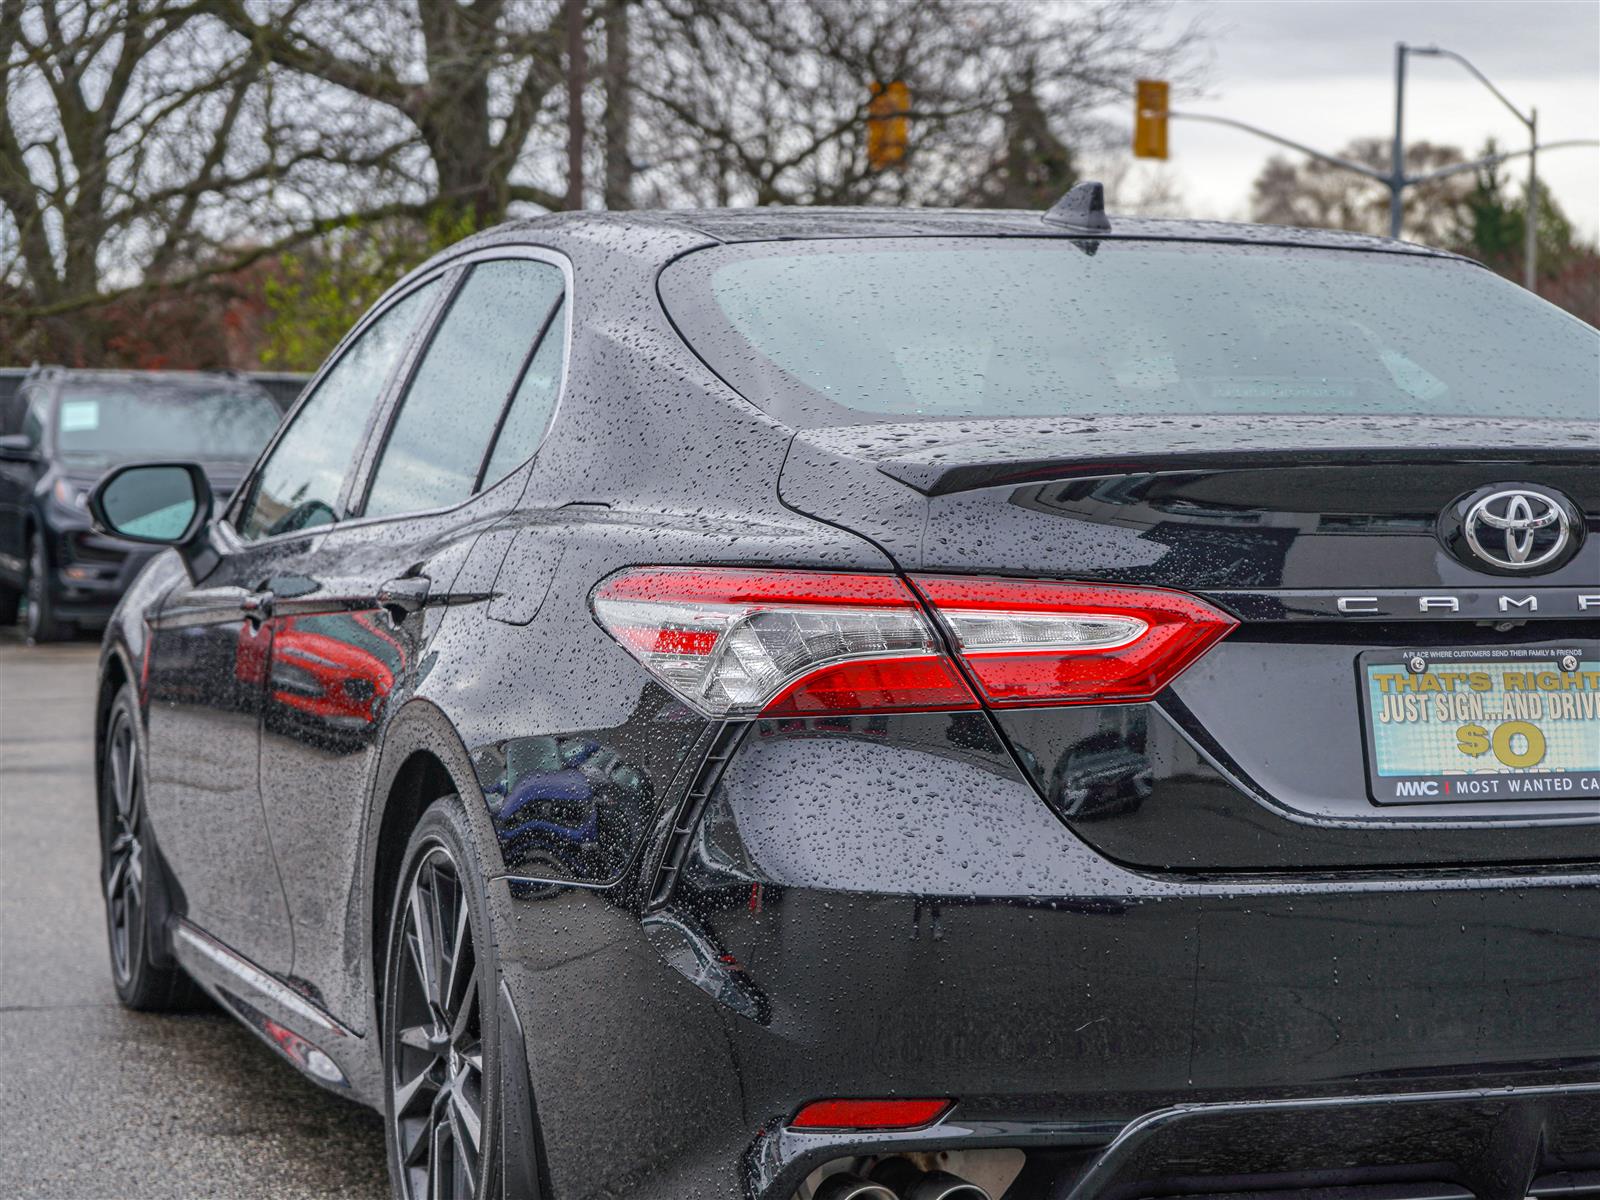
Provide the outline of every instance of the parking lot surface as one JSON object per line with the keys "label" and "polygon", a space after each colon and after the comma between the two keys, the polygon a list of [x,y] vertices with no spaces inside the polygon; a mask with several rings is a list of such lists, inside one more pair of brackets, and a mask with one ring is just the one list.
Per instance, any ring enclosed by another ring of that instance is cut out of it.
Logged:
{"label": "parking lot surface", "polygon": [[0,1123],[0,1196],[81,1200],[186,1197],[270,1198],[388,1196],[380,1118],[305,1082],[241,1027],[214,1010],[172,1017],[135,1014],[119,1007],[110,981],[98,876],[93,800],[92,704],[96,648],[92,641],[28,648],[8,629],[0,632],[0,1062],[5,1062],[6,1116]]}

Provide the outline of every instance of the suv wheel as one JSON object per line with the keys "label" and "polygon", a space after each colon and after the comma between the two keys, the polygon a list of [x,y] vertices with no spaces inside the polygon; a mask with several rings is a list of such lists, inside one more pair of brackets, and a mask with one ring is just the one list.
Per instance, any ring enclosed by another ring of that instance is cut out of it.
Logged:
{"label": "suv wheel", "polygon": [[430,806],[412,835],[389,916],[387,965],[382,1006],[387,1138],[391,1174],[397,1196],[405,1200],[469,1200],[490,1195],[499,1089],[498,1026],[494,981],[497,975],[481,869],[461,802],[452,795]]}
{"label": "suv wheel", "polygon": [[27,588],[26,631],[29,642],[36,643],[62,640],[71,635],[71,625],[55,618],[49,585],[49,570],[44,541],[37,532],[29,537]]}
{"label": "suv wheel", "polygon": [[173,1011],[193,1007],[199,999],[200,991],[178,965],[169,959],[161,942],[165,935],[166,891],[160,863],[145,820],[143,763],[132,691],[125,685],[114,699],[107,727],[99,801],[102,853],[102,881],[113,981],[120,1001],[129,1008],[145,1011]]}

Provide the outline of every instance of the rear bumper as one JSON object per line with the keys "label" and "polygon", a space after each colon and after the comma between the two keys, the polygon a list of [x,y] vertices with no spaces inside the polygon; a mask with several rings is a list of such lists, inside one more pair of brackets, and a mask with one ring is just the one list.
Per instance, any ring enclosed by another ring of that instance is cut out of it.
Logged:
{"label": "rear bumper", "polygon": [[1297,1179],[1326,1186],[1393,1180],[1448,1180],[1490,1197],[1490,1168],[1532,1175],[1600,1165],[1600,979],[1594,878],[1560,888],[1517,879],[1423,889],[1393,881],[1366,890],[1246,888],[1161,898],[1101,895],[1025,903],[905,900],[790,891],[760,913],[715,922],[768,1023],[747,1017],[733,1024],[739,1086],[772,1131],[756,1143],[756,1194],[786,1200],[809,1169],[864,1148],[785,1130],[782,1124],[804,1100],[833,1095],[954,1096],[953,1127],[908,1136],[916,1148],[1027,1147],[1049,1164],[1041,1196],[1106,1197],[1233,1190]]}
{"label": "rear bumper", "polygon": [[[1131,871],[1094,852],[1055,816],[977,715],[754,727],[705,803],[667,903],[639,917],[592,894],[517,888],[517,998],[525,1026],[584,1033],[530,1041],[530,1063],[556,1198],[591,1194],[598,1130],[624,1179],[651,1181],[641,1195],[786,1199],[823,1163],[902,1150],[1024,1149],[1032,1174],[1012,1197],[1095,1200],[1275,1187],[1448,1184],[1484,1198],[1520,1196],[1535,1176],[1600,1168],[1600,871],[1415,872],[1210,878]],[[889,1136],[799,1132],[787,1126],[798,1107],[819,1097],[952,1097],[950,1115],[934,1128]]]}
{"label": "rear bumper", "polygon": [[[1600,1120],[1600,1083],[1486,1091],[1482,1089],[1179,1105],[1151,1112],[1125,1125],[1106,1145],[1103,1132],[1048,1122],[946,1120],[933,1129],[867,1143],[783,1129],[762,1139],[754,1156],[761,1193],[788,1197],[816,1165],[850,1155],[1006,1147],[1031,1149],[1029,1174],[1012,1184],[1011,1193],[1039,1200],[1125,1200],[1152,1195],[1219,1197],[1243,1193],[1279,1200],[1362,1196],[1369,1200],[1519,1200],[1531,1196],[1588,1197],[1600,1193],[1600,1157],[1549,1151],[1547,1146],[1591,1142]],[[1066,1150],[1076,1140],[1090,1149]]]}

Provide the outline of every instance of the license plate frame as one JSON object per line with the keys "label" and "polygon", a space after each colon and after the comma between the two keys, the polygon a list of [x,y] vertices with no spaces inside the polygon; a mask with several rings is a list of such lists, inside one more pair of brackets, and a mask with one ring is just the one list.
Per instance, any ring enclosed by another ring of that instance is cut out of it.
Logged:
{"label": "license plate frame", "polygon": [[[1356,675],[1369,798],[1377,805],[1504,803],[1600,800],[1600,642],[1578,641],[1537,645],[1372,650],[1357,655]],[[1537,748],[1522,726],[1533,725],[1543,743],[1543,754],[1529,766],[1510,765],[1498,757],[1503,749],[1515,764]],[[1580,676],[1582,686],[1546,687],[1543,673]],[[1492,686],[1480,690],[1469,677],[1476,671],[1487,675]],[[1415,683],[1384,682],[1378,677],[1397,674]],[[1519,685],[1508,689],[1504,682],[1512,673],[1522,677]],[[1545,761],[1561,764],[1554,768],[1540,768]],[[1520,697],[1507,706],[1506,696]]]}

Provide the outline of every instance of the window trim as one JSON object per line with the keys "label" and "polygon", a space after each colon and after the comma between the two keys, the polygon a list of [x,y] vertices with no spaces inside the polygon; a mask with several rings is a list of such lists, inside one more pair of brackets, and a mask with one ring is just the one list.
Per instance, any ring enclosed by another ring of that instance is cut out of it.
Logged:
{"label": "window trim", "polygon": [[[403,377],[395,381],[380,404],[382,431],[380,437],[376,426],[367,432],[366,448],[352,482],[351,499],[360,494],[360,512],[337,524],[343,526],[442,515],[464,507],[518,473],[537,457],[557,421],[568,384],[575,323],[571,317],[575,288],[571,261],[557,251],[535,245],[500,245],[470,251],[452,259],[450,265],[461,270],[452,285],[448,301],[453,302],[473,266],[489,261],[532,260],[555,266],[563,273],[563,289],[559,301],[545,318],[504,401],[491,438],[481,457],[472,492],[454,503],[429,509],[409,510],[368,516],[365,511],[375,476],[401,410],[407,392],[433,338],[448,316],[448,305],[433,312],[426,342],[408,359]],[[499,479],[488,483],[482,478],[518,388],[540,345],[551,332],[552,316],[563,320],[562,366],[555,399],[543,435],[533,451]]]}
{"label": "window trim", "polygon": [[[421,288],[445,279],[458,266],[453,260],[393,287],[346,333],[301,392],[235,492],[228,508],[214,524],[225,531],[224,537],[231,551],[307,536],[348,523],[349,518],[327,524],[246,540],[237,526],[245,506],[253,496],[262,469],[309,402],[317,395],[327,376],[341,362],[352,346],[382,317]],[[337,501],[343,509],[354,481],[359,479],[378,414],[384,412],[400,368],[408,366],[425,334],[430,333],[438,318],[441,301],[454,295],[455,281],[446,281],[432,304],[422,314],[381,387],[357,441],[358,452],[353,458],[353,468],[342,483]]]}

